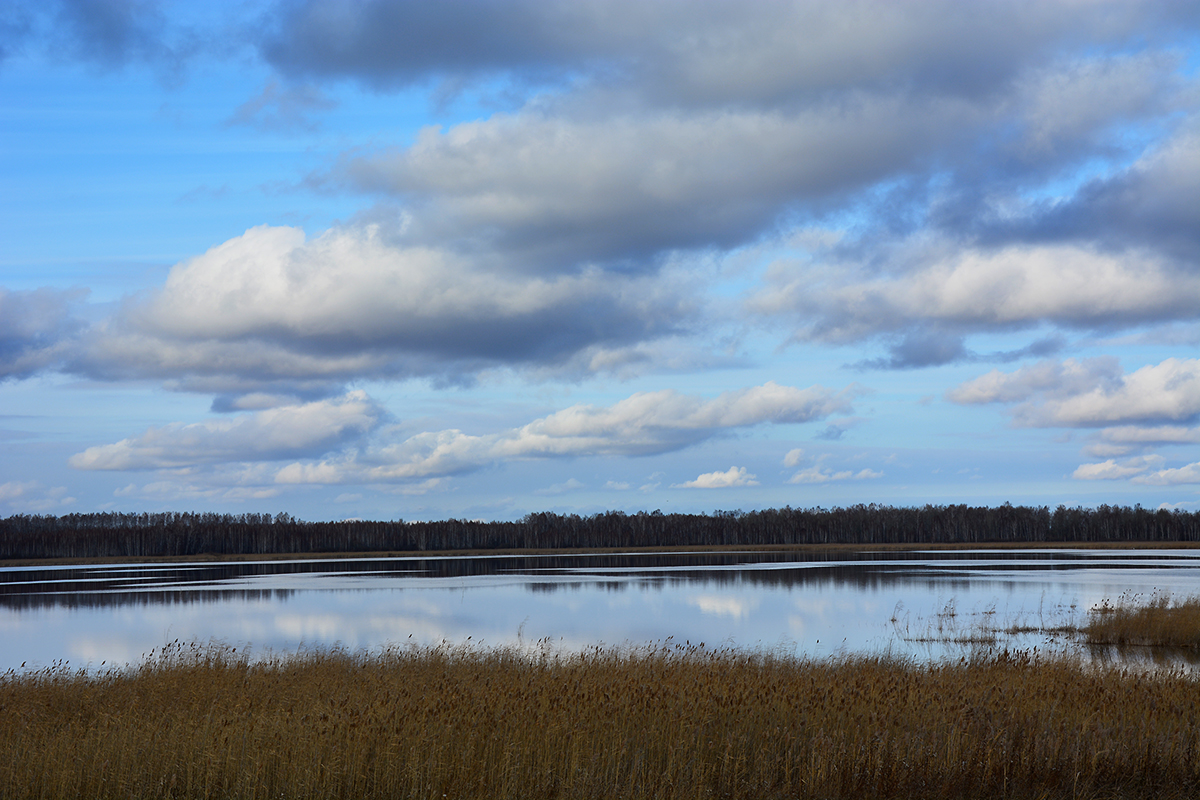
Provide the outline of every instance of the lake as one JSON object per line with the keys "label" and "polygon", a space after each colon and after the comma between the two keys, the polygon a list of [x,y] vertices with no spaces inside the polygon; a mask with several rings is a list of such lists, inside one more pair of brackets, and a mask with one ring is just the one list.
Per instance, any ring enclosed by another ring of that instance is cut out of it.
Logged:
{"label": "lake", "polygon": [[[65,662],[78,667],[133,663],[168,641],[221,642],[258,653],[337,645],[359,650],[405,641],[530,645],[542,640],[571,651],[594,645],[642,644],[667,640],[772,650],[813,656],[888,651],[923,658],[950,656],[958,645],[935,640],[988,620],[1048,624],[1127,594],[1200,595],[1200,549],[994,549],[907,551],[862,551],[629,553],[337,559],[0,567],[0,671]],[[1022,647],[1048,644],[1041,636],[1027,636],[1013,642]]]}

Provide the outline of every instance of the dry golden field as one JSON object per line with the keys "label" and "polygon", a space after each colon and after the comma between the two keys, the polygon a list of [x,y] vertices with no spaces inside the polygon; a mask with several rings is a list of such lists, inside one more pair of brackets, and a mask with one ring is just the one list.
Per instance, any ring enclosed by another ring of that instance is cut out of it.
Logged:
{"label": "dry golden field", "polygon": [[7,798],[1038,798],[1200,797],[1200,682],[1183,672],[1153,674],[1090,664],[1078,656],[1001,652],[928,665],[880,656],[819,661],[669,643],[641,649],[595,649],[576,654],[469,646],[401,647],[373,653],[326,651],[252,660],[231,649],[177,644],[153,654],[140,665],[91,674],[58,667],[0,677],[0,797]]}

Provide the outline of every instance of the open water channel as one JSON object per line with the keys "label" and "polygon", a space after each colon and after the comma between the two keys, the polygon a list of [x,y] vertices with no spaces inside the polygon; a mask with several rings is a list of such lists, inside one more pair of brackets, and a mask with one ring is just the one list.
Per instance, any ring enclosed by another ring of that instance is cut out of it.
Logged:
{"label": "open water channel", "polygon": [[[646,644],[666,640],[772,650],[811,656],[888,651],[920,658],[942,658],[963,650],[949,635],[991,621],[1044,626],[1074,615],[1080,622],[1089,607],[1130,594],[1200,595],[1200,550],[973,549],[952,551],[706,552],[264,561],[0,567],[0,670],[42,667],[62,660],[78,668],[141,662],[143,655],[168,642],[219,642],[258,653],[316,647],[376,648],[403,642],[500,645],[548,643],[571,651],[594,645]],[[1054,645],[1035,634],[1007,644],[1024,647]]]}

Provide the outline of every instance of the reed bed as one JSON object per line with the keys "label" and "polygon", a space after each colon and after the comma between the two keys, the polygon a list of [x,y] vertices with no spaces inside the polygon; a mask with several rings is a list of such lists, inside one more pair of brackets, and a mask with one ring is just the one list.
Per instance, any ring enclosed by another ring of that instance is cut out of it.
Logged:
{"label": "reed bed", "polygon": [[669,643],[640,649],[596,648],[575,654],[512,648],[409,646],[362,654],[333,650],[254,660],[229,648],[174,644],[133,667],[87,672],[61,666],[0,676],[0,798],[977,798],[1178,798],[1200,795],[1200,684],[1186,672],[1149,674],[1092,666],[1079,659],[1004,651],[950,663],[922,664],[883,656],[814,660]]}
{"label": "reed bed", "polygon": [[1174,598],[1168,593],[1158,593],[1145,600],[1138,594],[1124,596],[1115,603],[1104,602],[1090,611],[1087,623],[1080,631],[1089,645],[1150,646],[1200,650],[1200,597]]}

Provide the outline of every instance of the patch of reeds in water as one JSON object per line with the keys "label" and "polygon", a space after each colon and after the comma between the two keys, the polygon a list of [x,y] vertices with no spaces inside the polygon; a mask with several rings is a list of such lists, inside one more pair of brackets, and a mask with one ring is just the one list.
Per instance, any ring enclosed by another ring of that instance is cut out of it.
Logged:
{"label": "patch of reeds in water", "polygon": [[1092,645],[1143,646],[1195,649],[1200,649],[1200,596],[1177,599],[1166,593],[1158,593],[1146,599],[1137,594],[1124,596],[1115,603],[1104,602],[1090,611],[1088,622],[1081,630],[1086,642]]}
{"label": "patch of reeds in water", "polygon": [[947,663],[920,663],[885,657],[846,657],[824,661],[671,643],[640,649],[595,648],[580,653],[477,647],[399,647],[365,654],[333,650],[254,660],[228,648],[172,645],[136,667],[97,673],[58,667],[0,676],[0,798],[704,798],[1038,798],[1193,797],[1200,794],[1200,686],[1190,673],[1124,671],[1068,657],[1006,652]]}

